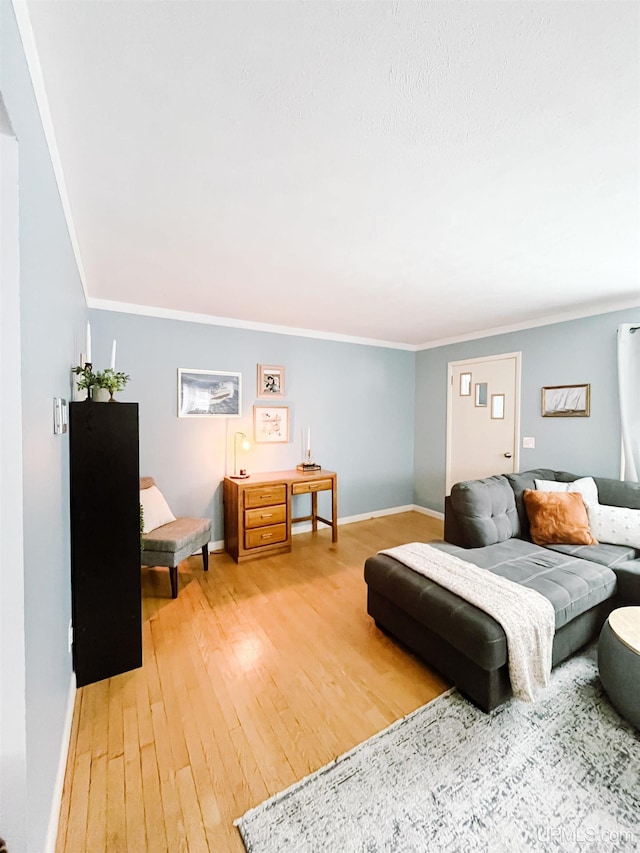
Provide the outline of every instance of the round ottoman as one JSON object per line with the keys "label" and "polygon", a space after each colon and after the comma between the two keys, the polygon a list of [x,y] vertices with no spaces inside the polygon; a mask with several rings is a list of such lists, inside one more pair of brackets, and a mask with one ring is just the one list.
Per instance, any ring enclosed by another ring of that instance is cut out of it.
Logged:
{"label": "round ottoman", "polygon": [[613,611],[603,626],[600,636],[598,648],[598,664],[601,682],[613,705],[635,728],[640,729],[640,607],[624,607]]}

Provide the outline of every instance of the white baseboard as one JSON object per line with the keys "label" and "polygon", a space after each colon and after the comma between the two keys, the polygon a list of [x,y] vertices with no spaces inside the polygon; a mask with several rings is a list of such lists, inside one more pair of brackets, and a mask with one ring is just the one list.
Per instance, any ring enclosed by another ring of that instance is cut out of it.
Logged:
{"label": "white baseboard", "polygon": [[412,507],[413,510],[422,514],[444,521],[444,513],[439,511],[433,510],[432,509],[416,505]]}
{"label": "white baseboard", "polygon": [[[374,518],[414,511],[440,520],[444,520],[444,513],[413,504],[372,511],[351,516],[339,518],[338,523],[339,526],[368,520]],[[292,534],[295,535],[313,531],[311,522],[297,523],[292,529]],[[224,540],[217,540],[209,542],[209,552],[224,550]]]}
{"label": "white baseboard", "polygon": [[58,830],[60,811],[64,785],[66,768],[69,749],[76,693],[76,676],[72,671],[67,702],[63,731],[61,739],[59,762],[52,798],[49,822],[45,844],[44,853],[55,853],[56,842]]}
{"label": "white baseboard", "polygon": [[[411,504],[367,512],[351,516],[338,518],[338,526],[364,521],[375,518],[414,511],[442,520],[444,519],[444,514],[430,509]],[[296,526],[292,531],[294,535],[300,533],[309,532],[313,529],[310,521]]]}

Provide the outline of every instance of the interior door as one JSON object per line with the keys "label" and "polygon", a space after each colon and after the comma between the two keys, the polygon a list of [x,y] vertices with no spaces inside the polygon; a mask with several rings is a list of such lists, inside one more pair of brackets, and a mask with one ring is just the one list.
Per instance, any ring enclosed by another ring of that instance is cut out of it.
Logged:
{"label": "interior door", "polygon": [[501,355],[449,363],[447,435],[446,490],[448,495],[454,483],[464,480],[486,477],[495,474],[518,471],[520,371],[520,352]]}

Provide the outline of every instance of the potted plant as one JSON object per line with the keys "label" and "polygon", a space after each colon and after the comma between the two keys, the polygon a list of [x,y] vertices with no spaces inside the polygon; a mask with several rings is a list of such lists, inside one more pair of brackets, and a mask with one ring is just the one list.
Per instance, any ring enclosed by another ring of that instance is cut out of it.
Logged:
{"label": "potted plant", "polygon": [[113,395],[117,391],[122,391],[131,377],[123,372],[117,372],[110,368],[98,373],[96,377],[98,387],[106,389],[110,395],[109,402],[115,402]]}
{"label": "potted plant", "polygon": [[93,372],[91,364],[86,364],[83,366],[77,366],[72,369],[72,373],[73,373],[80,377],[76,383],[78,390],[87,390],[87,399],[91,399],[91,388],[97,381],[96,376]]}
{"label": "potted plant", "polygon": [[125,372],[117,372],[110,368],[94,373],[92,365],[86,364],[83,366],[77,366],[73,368],[72,372],[81,378],[76,382],[78,390],[87,390],[89,397],[95,400],[99,399],[98,392],[102,389],[106,390],[109,394],[109,402],[115,402],[113,395],[117,391],[123,390],[130,378]]}

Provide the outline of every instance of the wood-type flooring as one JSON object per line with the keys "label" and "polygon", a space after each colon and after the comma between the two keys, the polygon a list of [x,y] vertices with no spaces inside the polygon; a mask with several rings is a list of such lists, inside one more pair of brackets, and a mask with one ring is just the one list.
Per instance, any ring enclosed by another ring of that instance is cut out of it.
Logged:
{"label": "wood-type flooring", "polygon": [[374,626],[366,612],[365,558],[388,546],[442,538],[442,522],[418,513],[408,512],[340,526],[338,543],[332,544],[330,529],[294,536],[292,553],[237,565],[225,554],[211,554],[209,573],[203,573],[201,557],[192,557],[180,566],[178,599],[171,600],[168,569],[143,569],[143,668],[78,689],[62,801],[56,853],[144,852],[241,853],[244,849],[233,820],[255,805],[327,763],[444,691],[449,685]]}

